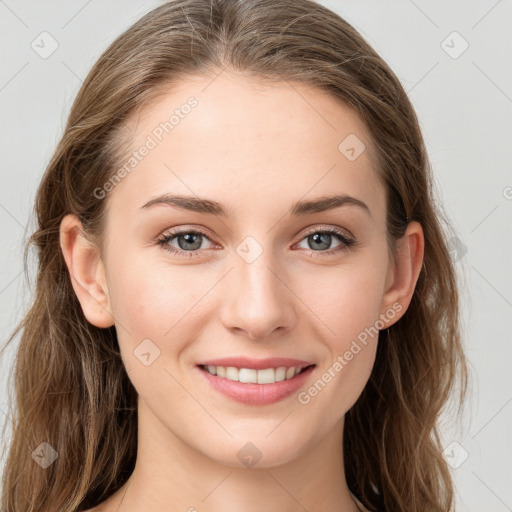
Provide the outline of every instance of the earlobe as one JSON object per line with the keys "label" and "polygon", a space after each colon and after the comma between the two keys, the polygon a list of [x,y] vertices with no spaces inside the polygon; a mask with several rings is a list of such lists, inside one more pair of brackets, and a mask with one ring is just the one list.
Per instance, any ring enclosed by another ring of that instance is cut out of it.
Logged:
{"label": "earlobe", "polygon": [[[398,241],[396,258],[396,262],[391,261],[388,276],[389,278],[386,284],[386,290],[382,300],[381,317],[390,318],[385,327],[386,329],[404,315],[411,301],[423,263],[424,249],[424,239],[423,230],[420,224],[415,221],[411,221],[408,226],[404,237]],[[389,315],[385,314],[392,309],[400,312],[397,314]]]}
{"label": "earlobe", "polygon": [[81,223],[76,215],[70,214],[63,218],[60,225],[60,246],[70,277],[73,288],[80,303],[85,316],[90,323],[101,328],[106,328],[114,325],[114,319],[112,313],[104,265],[100,256],[99,249],[84,237]]}

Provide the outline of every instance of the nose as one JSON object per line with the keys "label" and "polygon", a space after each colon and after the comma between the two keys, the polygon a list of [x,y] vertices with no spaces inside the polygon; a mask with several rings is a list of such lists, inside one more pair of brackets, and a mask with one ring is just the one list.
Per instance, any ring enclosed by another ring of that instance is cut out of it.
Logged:
{"label": "nose", "polygon": [[293,328],[296,321],[296,314],[292,292],[287,274],[271,255],[271,251],[264,251],[255,261],[249,262],[235,254],[234,261],[234,268],[229,274],[226,284],[227,288],[225,297],[229,297],[224,303],[221,309],[221,321],[226,328],[234,333],[241,332],[252,340],[266,340],[271,338],[274,333],[278,331],[282,334]]}

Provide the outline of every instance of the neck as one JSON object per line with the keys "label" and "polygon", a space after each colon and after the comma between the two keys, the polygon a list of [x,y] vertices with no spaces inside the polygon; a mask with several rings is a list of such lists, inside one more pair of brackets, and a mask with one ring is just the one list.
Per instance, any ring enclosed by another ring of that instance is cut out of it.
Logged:
{"label": "neck", "polygon": [[268,467],[236,467],[220,463],[201,453],[184,443],[156,419],[143,400],[139,400],[138,445],[136,466],[129,480],[110,500],[114,512],[133,512],[143,510],[147,512],[172,512],[176,511],[199,512],[224,512],[231,510],[250,512],[259,512],[263,510],[278,510],[282,512],[296,512],[300,510],[320,510],[328,512],[355,512],[360,510],[351,495],[346,483],[343,459],[343,417],[332,430],[310,449],[299,453],[291,460]]}

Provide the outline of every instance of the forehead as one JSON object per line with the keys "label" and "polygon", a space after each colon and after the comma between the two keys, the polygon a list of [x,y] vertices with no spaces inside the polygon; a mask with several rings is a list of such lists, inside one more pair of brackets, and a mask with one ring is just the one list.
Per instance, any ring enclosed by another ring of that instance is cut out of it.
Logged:
{"label": "forehead", "polygon": [[162,93],[158,99],[145,107],[128,124],[129,151],[121,165],[128,171],[111,194],[111,201],[122,200],[124,205],[136,204],[140,206],[153,196],[167,192],[213,198],[236,211],[241,207],[252,213],[277,207],[282,202],[290,204],[301,198],[336,193],[348,194],[374,204],[374,209],[383,207],[383,188],[377,175],[374,145],[362,120],[356,112],[326,92],[306,84],[286,81],[268,81],[226,72],[218,74],[189,76]]}

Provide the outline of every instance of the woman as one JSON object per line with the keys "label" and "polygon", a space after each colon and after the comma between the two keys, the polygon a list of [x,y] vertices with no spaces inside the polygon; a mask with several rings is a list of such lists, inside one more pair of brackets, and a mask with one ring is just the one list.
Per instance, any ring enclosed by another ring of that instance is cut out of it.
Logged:
{"label": "woman", "polygon": [[89,73],[73,105],[64,134],[43,177],[36,199],[38,227],[31,240],[40,253],[35,301],[20,326],[21,338],[15,371],[16,409],[12,443],[4,474],[3,508],[8,512],[49,511],[276,510],[443,512],[453,508],[453,484],[442,453],[437,420],[459,377],[461,403],[466,386],[466,366],[460,338],[457,281],[432,189],[430,168],[416,115],[396,76],[353,27],[327,9],[309,0],[175,0],[152,10],[112,43]]}

